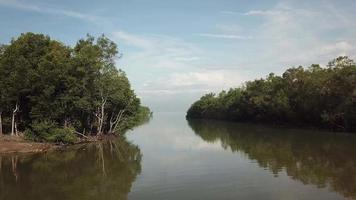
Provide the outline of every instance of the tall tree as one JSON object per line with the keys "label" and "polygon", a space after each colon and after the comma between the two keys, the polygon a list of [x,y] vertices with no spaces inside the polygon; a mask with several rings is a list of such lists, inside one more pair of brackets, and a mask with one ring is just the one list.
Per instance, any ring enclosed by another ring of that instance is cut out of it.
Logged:
{"label": "tall tree", "polygon": [[115,61],[120,57],[117,46],[114,42],[103,35],[96,39],[89,35],[85,38],[78,41],[73,48],[67,46],[42,34],[26,33],[15,39],[9,45],[1,47],[0,56],[0,85],[2,89],[0,95],[0,128],[4,117],[6,130],[11,130],[12,135],[25,131],[29,136],[41,141],[46,140],[61,142],[74,139],[73,134],[77,134],[81,137],[87,137],[87,135],[100,135],[117,132],[119,125],[130,120],[138,120],[132,116],[139,115],[140,102],[131,88],[130,84],[124,72],[116,68]]}

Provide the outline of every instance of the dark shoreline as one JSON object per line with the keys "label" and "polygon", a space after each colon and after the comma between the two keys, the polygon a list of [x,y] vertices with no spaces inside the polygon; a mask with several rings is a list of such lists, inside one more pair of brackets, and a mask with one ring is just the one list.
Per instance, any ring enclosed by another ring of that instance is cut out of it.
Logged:
{"label": "dark shoreline", "polygon": [[84,139],[72,144],[60,144],[44,142],[44,143],[32,141],[24,138],[23,136],[0,135],[0,155],[15,154],[26,154],[39,153],[43,153],[54,150],[61,150],[66,148],[72,146],[89,143],[93,143],[105,140],[111,140],[116,138],[116,136],[114,135],[104,135],[99,137],[95,136],[96,137],[90,137],[84,140]]}
{"label": "dark shoreline", "polygon": [[271,128],[290,129],[301,130],[310,131],[314,131],[323,132],[331,134],[341,134],[352,135],[356,135],[356,132],[351,132],[335,129],[326,128],[326,127],[315,126],[305,123],[290,123],[284,122],[280,123],[274,122],[252,121],[238,121],[231,119],[224,119],[204,118],[186,117],[186,121],[213,121],[225,123],[240,124],[246,124],[265,127]]}

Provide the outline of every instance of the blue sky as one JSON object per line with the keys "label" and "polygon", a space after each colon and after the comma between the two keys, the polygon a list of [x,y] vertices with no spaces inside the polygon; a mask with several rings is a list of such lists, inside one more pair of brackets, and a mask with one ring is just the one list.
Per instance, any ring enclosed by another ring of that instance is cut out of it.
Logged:
{"label": "blue sky", "polygon": [[185,111],[193,101],[203,94],[239,86],[245,81],[266,76],[270,71],[280,75],[287,67],[316,63],[325,64],[334,57],[346,55],[356,59],[356,11],[356,1],[342,1],[325,0],[305,1],[289,0],[285,1],[271,0],[262,1],[234,0],[118,0],[105,1],[81,0],[76,1],[68,0],[0,0],[0,43],[7,43],[13,38],[24,32],[33,32],[44,33],[69,45],[73,44],[88,33],[97,36],[103,33],[116,42],[124,56],[117,62],[117,66],[126,72],[135,90],[145,104],[149,106],[155,111]]}

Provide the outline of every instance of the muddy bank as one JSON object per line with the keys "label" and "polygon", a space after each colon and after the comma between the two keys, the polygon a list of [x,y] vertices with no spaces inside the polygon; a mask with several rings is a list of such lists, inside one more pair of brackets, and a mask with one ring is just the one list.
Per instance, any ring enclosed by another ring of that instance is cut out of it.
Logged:
{"label": "muddy bank", "polygon": [[46,143],[38,143],[26,140],[23,137],[19,136],[15,136],[4,135],[0,136],[0,154],[17,153],[32,153],[45,152],[51,149],[54,149],[58,147],[57,145]]}
{"label": "muddy bank", "polygon": [[60,144],[48,143],[43,143],[35,142],[28,140],[27,140],[22,136],[20,136],[0,135],[0,154],[20,153],[37,153],[46,152],[50,150],[63,149],[67,147],[88,143],[92,143],[97,142],[108,140],[113,140],[117,138],[117,136],[109,134],[110,135],[94,136],[86,136],[86,138],[79,139],[77,142],[71,145]]}

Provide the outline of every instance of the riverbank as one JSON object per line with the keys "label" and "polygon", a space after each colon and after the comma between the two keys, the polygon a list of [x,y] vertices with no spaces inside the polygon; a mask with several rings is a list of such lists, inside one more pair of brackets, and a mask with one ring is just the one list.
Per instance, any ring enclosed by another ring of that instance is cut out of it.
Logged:
{"label": "riverbank", "polygon": [[108,135],[96,136],[87,136],[83,138],[72,144],[62,144],[50,143],[46,142],[46,143],[35,142],[27,139],[22,136],[20,136],[0,135],[0,154],[25,153],[41,153],[46,152],[52,150],[61,149],[70,146],[86,143],[92,143],[107,140],[113,140],[117,138],[115,135],[111,134]]}
{"label": "riverbank", "polygon": [[27,140],[21,136],[17,136],[1,135],[0,138],[0,154],[19,153],[34,153],[45,152],[51,149],[54,149],[58,147],[58,145],[47,143],[40,143]]}

